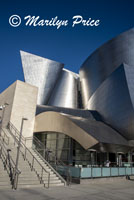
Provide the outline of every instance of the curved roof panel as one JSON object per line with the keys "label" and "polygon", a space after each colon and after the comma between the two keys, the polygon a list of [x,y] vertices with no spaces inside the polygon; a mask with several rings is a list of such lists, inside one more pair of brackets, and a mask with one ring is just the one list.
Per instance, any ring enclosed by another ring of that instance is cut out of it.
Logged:
{"label": "curved roof panel", "polygon": [[36,116],[35,121],[35,125],[34,132],[44,132],[48,131],[53,132],[57,132],[65,134],[73,138],[74,139],[83,146],[83,148],[87,149],[92,147],[99,143],[104,143],[126,145],[128,145],[128,142],[117,132],[111,128],[101,122],[100,122],[93,120],[83,118],[69,115],[62,113],[52,112],[48,111],[50,112],[45,112],[40,114]]}
{"label": "curved roof panel", "polygon": [[88,109],[95,110],[100,113],[100,114],[105,122],[109,124],[127,139],[130,140],[134,140],[134,67],[129,66],[125,64],[123,64],[115,70],[100,86],[91,97],[88,102]]}
{"label": "curved roof panel", "polygon": [[81,67],[80,70],[80,78],[82,89],[82,94],[84,106],[85,108],[89,99],[106,78],[119,66],[123,63],[125,63],[129,65],[134,67],[134,29],[130,29],[111,40],[106,43],[99,48],[92,54],[88,57]]}

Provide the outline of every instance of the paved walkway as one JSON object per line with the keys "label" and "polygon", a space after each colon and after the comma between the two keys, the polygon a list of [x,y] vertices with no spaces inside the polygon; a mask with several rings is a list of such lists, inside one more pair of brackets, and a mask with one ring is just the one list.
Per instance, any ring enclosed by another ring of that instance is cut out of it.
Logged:
{"label": "paved walkway", "polygon": [[76,185],[72,185],[68,187],[57,187],[49,189],[40,188],[20,189],[16,190],[18,191],[6,190],[0,190],[0,200],[134,200],[134,180],[119,180],[115,181],[106,183],[102,182],[91,184]]}

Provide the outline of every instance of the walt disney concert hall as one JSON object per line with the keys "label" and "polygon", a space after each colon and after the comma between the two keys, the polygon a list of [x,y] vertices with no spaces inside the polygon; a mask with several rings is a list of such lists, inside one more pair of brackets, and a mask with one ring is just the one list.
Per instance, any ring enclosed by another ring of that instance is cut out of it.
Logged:
{"label": "walt disney concert hall", "polygon": [[[124,163],[134,161],[134,29],[130,29],[101,46],[86,59],[80,68],[79,75],[64,68],[64,64],[22,51],[20,52],[25,82],[17,81],[14,83],[0,95],[0,102],[9,102],[9,105],[5,112],[5,125],[9,120],[20,130],[20,119],[22,115],[28,118],[23,133],[24,137],[34,136],[44,145],[44,149],[49,151],[49,159],[45,154],[45,158],[52,164],[55,158],[62,161],[67,165],[74,166],[104,166],[107,160],[111,161],[111,166],[120,166]],[[39,152],[43,155],[42,151]]]}

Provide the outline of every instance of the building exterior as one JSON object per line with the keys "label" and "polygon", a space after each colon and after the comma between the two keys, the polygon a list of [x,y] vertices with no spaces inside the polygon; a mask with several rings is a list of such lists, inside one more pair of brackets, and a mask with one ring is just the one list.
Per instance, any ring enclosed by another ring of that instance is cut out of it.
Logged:
{"label": "building exterior", "polygon": [[38,88],[29,84],[17,80],[16,82],[15,82],[11,85],[4,91],[0,94],[0,105],[4,105],[6,103],[10,104],[5,108],[4,116],[3,113],[3,111],[0,111],[1,117],[3,114],[3,120],[2,124],[3,126],[7,126],[7,125],[10,120],[19,131],[21,126],[21,121],[23,117],[27,117],[28,119],[25,123],[24,125],[23,134],[24,137],[31,137],[33,136],[33,132],[35,117],[36,106],[37,102]]}
{"label": "building exterior", "polygon": [[5,112],[3,123],[6,125],[10,120],[19,130],[22,117],[29,118],[25,125],[23,133],[23,137],[29,137],[36,136],[44,145],[44,149],[50,151],[49,161],[54,162],[54,160],[62,160],[64,163],[72,165],[95,166],[105,165],[106,161],[109,159],[113,166],[121,165],[122,162],[130,162],[134,161],[133,155],[134,147],[134,55],[134,28],[111,40],[99,48],[91,55],[87,59],[80,68],[80,73],[77,74],[65,69],[64,64],[21,51],[21,58],[25,82],[18,81],[14,83],[0,95],[0,105],[8,101],[9,105]]}

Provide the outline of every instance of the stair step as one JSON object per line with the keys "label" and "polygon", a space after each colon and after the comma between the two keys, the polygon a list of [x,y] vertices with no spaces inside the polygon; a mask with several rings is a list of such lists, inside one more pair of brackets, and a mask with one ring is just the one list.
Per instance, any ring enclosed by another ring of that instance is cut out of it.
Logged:
{"label": "stair step", "polygon": [[9,179],[9,175],[8,174],[4,176],[0,176],[0,180],[7,179]]}
{"label": "stair step", "polygon": [[[59,180],[59,178],[57,177],[50,177],[50,180]],[[42,178],[47,180],[49,178],[47,177],[42,176],[44,177]]]}
{"label": "stair step", "polygon": [[2,181],[4,182],[0,182],[0,186],[9,185],[11,185],[10,182],[6,182]]}
{"label": "stair step", "polygon": [[1,182],[5,180],[9,180],[11,178],[8,176],[4,176],[6,177],[0,177],[0,182]]}
{"label": "stair step", "polygon": [[[45,171],[44,169],[44,173],[48,173],[46,172],[50,173],[48,172],[53,173],[53,171],[52,170],[47,168],[47,170],[44,166]],[[38,172],[42,172],[42,170],[43,169],[34,167],[34,170],[35,168]]]}
{"label": "stair step", "polygon": [[12,189],[12,186],[10,185],[2,185],[4,186],[0,186],[0,190],[7,189]]}
{"label": "stair step", "polygon": [[38,180],[38,179],[37,175],[36,177],[27,177],[21,176],[23,177],[19,177],[19,180],[27,180],[25,181],[30,180],[34,180],[32,181],[37,180]]}
{"label": "stair step", "polygon": [[31,184],[33,185],[29,184],[30,185],[26,184],[19,184],[18,187],[19,189],[24,188],[43,188],[45,186],[42,184]]}
{"label": "stair step", "polygon": [[7,173],[3,173],[3,171],[1,175],[0,173],[0,178],[7,177],[8,177],[8,174]]}
{"label": "stair step", "polygon": [[18,184],[30,184],[28,185],[32,184],[30,185],[36,184],[40,184],[39,180],[38,179],[36,180],[32,181],[34,180],[18,180]]}
{"label": "stair step", "polygon": [[[55,175],[51,170],[50,175],[50,176],[53,175]],[[46,172],[44,172],[43,175],[47,175],[48,177],[48,173]],[[41,174],[41,171],[37,171],[38,174]]]}
{"label": "stair step", "polygon": [[[50,175],[50,178],[59,178],[55,175],[52,175],[54,176]],[[47,175],[43,175],[44,178],[47,178],[49,176]]]}
{"label": "stair step", "polygon": [[19,169],[22,170],[20,169],[27,170],[31,171],[31,170],[30,166],[27,166],[23,165],[25,166],[19,165]]}
{"label": "stair step", "polygon": [[25,178],[30,179],[32,178],[33,180],[35,178],[36,180],[37,176],[36,174],[36,176],[32,176],[31,174],[31,176],[26,174],[21,174],[23,175],[19,176],[19,178],[24,178],[27,179]]}
{"label": "stair step", "polygon": [[0,171],[0,175],[3,174],[7,174],[7,173],[6,169],[1,169]]}
{"label": "stair step", "polygon": [[[61,180],[57,179],[50,179],[50,182],[54,183],[52,182],[58,182],[59,183],[60,182],[61,184]],[[45,182],[48,182],[48,179],[43,178],[42,180]]]}
{"label": "stair step", "polygon": [[27,174],[31,173],[30,174],[34,171],[31,171],[31,169],[23,170],[24,169],[21,170],[20,168],[21,174],[25,174],[23,173]]}
{"label": "stair step", "polygon": [[[50,183],[52,184],[56,183],[54,184],[58,183],[61,183],[61,181],[59,180],[50,180]],[[45,183],[48,183],[48,181],[46,180],[42,181]]]}
{"label": "stair step", "polygon": [[30,172],[30,174],[28,173],[23,172],[18,176],[23,177],[36,177],[38,176],[34,173],[31,174]]}
{"label": "stair step", "polygon": [[21,185],[40,185],[40,181],[38,180],[36,181],[18,181],[18,184]]}
{"label": "stair step", "polygon": [[[38,160],[41,164],[47,167],[50,167],[42,161],[41,163],[39,160]],[[35,165],[39,165],[36,161]]]}
{"label": "stair step", "polygon": [[4,167],[3,163],[1,163],[0,168],[0,169],[4,169]]}
{"label": "stair step", "polygon": [[[45,185],[47,185],[48,179],[48,172],[50,175],[50,186],[60,186],[65,184],[60,182],[62,181],[60,179],[55,173],[51,167],[45,163],[43,159],[31,148],[32,149],[29,149],[33,155],[39,162],[44,168],[46,171],[45,173],[43,170],[43,178],[44,184],[41,184],[40,183],[38,178],[38,174],[40,177],[42,173],[42,169],[36,161],[34,163],[34,167],[32,171],[31,170],[29,163],[27,161],[28,159],[31,164],[33,159],[31,155],[27,152],[27,160],[24,160],[22,153],[20,153],[19,159],[19,163],[18,168],[20,169],[21,173],[19,176],[18,182],[19,184],[19,188],[32,187],[42,187],[45,183]],[[14,161],[16,161],[17,151],[17,145],[14,145],[14,140],[8,129],[5,128],[5,130],[10,137],[10,144],[8,145],[6,145],[6,147],[11,149],[10,155],[11,155]],[[2,172],[2,175],[0,175],[0,183],[2,183],[4,181],[8,183],[10,180],[6,171],[4,171],[4,167],[0,165],[0,172]],[[25,148],[24,150],[22,146],[21,148],[21,152],[23,152],[24,155],[25,153]]]}
{"label": "stair step", "polygon": [[[64,186],[64,183],[50,183],[49,186],[50,187],[63,186]],[[48,183],[45,183],[44,186],[47,187],[48,185]]]}

